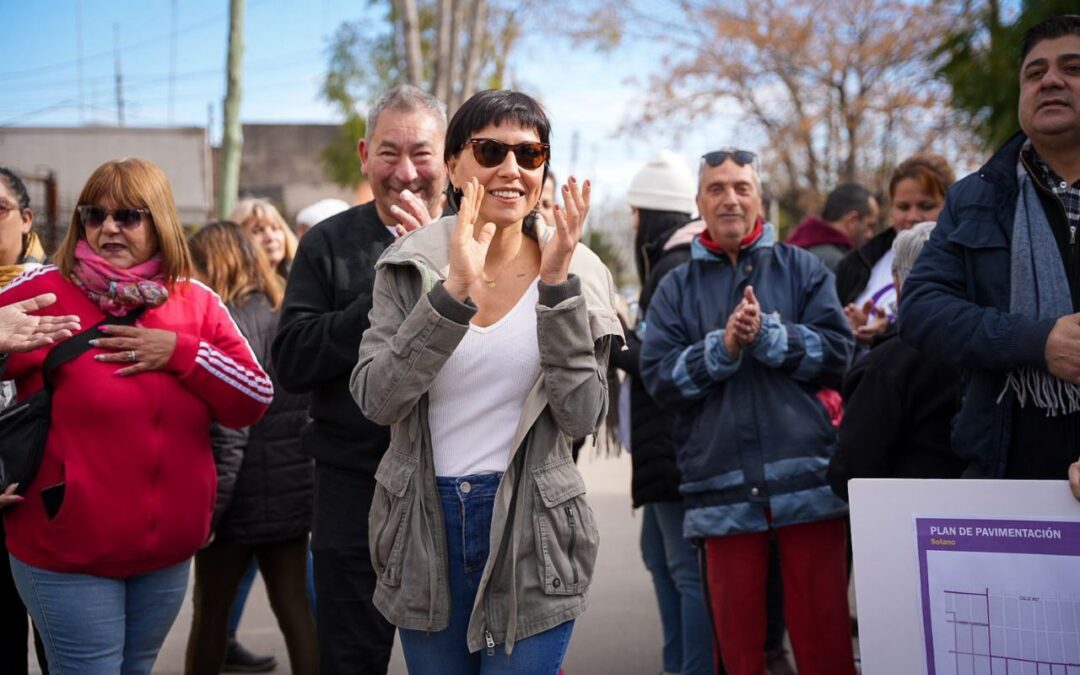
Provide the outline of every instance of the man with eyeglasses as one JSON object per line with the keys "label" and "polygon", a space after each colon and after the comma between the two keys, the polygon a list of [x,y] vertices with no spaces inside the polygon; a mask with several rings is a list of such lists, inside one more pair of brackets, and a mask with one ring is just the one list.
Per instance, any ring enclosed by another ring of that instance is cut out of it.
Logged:
{"label": "man with eyeglasses", "polygon": [[847,595],[845,504],[832,494],[824,474],[837,442],[835,427],[815,394],[821,387],[838,387],[855,347],[830,274],[818,258],[803,250],[776,242],[774,228],[763,220],[759,179],[753,152],[728,148],[703,155],[696,202],[707,229],[693,241],[690,262],[668,273],[655,292],[648,312],[641,356],[641,374],[653,398],[679,412],[676,443],[685,506],[684,535],[704,541],[707,587],[723,663],[730,675],[757,675],[765,671],[765,590],[770,531],[775,534],[780,553],[789,632],[800,675],[854,675]]}
{"label": "man with eyeglasses", "polygon": [[303,237],[292,267],[272,354],[279,381],[289,392],[311,392],[310,423],[303,431],[302,443],[315,460],[315,492],[311,547],[314,561],[317,624],[321,675],[387,672],[395,631],[372,604],[376,580],[368,549],[368,515],[375,487],[374,472],[389,443],[389,430],[367,420],[356,406],[348,387],[372,304],[376,260],[395,237],[427,224],[440,214],[447,177],[442,155],[447,122],[444,104],[414,87],[404,85],[388,92],[369,111],[365,137],[357,143],[361,167],[369,179],[375,200],[327,218]]}

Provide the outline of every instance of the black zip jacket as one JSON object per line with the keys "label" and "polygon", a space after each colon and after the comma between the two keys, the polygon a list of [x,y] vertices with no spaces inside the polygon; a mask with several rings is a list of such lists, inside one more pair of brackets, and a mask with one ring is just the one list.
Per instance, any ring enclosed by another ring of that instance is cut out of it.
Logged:
{"label": "black zip jacket", "polygon": [[312,421],[303,431],[304,448],[314,459],[340,468],[363,471],[373,475],[379,460],[389,444],[389,429],[373,423],[363,416],[349,392],[349,379],[358,359],[358,350],[362,334],[368,328],[375,274],[374,264],[394,238],[378,217],[374,201],[347,210],[322,222],[303,237],[291,270],[277,335],[273,343],[273,361],[280,384],[290,392],[311,393],[310,414]]}
{"label": "black zip jacket", "polygon": [[213,425],[211,433],[218,475],[218,496],[214,512],[215,541],[253,545],[289,540],[306,534],[310,530],[313,499],[313,463],[301,448],[300,434],[307,421],[308,395],[289,393],[279,387],[270,360],[270,347],[278,322],[278,314],[263,294],[251,294],[238,304],[227,306],[241,332],[247,339],[258,361],[275,384],[274,398],[265,415],[255,425],[237,430]]}

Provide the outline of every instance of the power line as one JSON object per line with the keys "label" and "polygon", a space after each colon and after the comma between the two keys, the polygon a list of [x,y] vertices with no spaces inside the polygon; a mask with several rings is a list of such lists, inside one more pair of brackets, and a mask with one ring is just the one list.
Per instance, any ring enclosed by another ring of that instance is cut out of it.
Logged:
{"label": "power line", "polygon": [[[80,59],[71,60],[38,66],[18,71],[0,73],[0,80],[16,79],[21,77],[70,68],[79,65]],[[227,12],[223,12],[188,25],[176,31],[176,35],[183,35],[206,27],[219,22],[227,16]],[[120,52],[157,45],[171,37],[172,31],[157,35],[138,42],[117,48]],[[108,50],[82,57],[81,61],[101,60],[115,55],[115,50]],[[265,4],[270,0],[254,0],[249,4],[249,8]]]}

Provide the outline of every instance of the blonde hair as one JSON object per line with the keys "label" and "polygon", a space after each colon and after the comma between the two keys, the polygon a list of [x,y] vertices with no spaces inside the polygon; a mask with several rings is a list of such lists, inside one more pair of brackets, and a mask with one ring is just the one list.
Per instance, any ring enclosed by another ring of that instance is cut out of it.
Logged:
{"label": "blonde hair", "polygon": [[[98,167],[89,177],[78,198],[78,205],[99,205],[107,200],[116,207],[145,208],[150,211],[148,226],[153,228],[156,234],[162,261],[162,271],[167,285],[172,285],[178,280],[190,277],[192,265],[190,256],[169,183],[165,173],[153,162],[137,158],[126,158],[107,162]],[[55,262],[66,277],[72,276],[75,262],[75,250],[79,240],[85,239],[85,230],[76,210],[72,215],[69,228],[54,257]]]}
{"label": "blonde hair", "polygon": [[221,298],[224,303],[235,303],[251,293],[258,292],[265,295],[274,309],[280,308],[284,291],[281,278],[276,275],[264,253],[246,234],[238,224],[227,221],[211,222],[202,228],[190,238],[189,243],[193,261],[199,275]]}
{"label": "blonde hair", "polygon": [[288,269],[295,257],[298,245],[298,239],[274,205],[268,200],[261,198],[246,198],[240,200],[233,210],[229,220],[239,224],[247,233],[257,223],[269,224],[284,233],[284,242],[285,255],[276,271],[283,277],[287,276]]}

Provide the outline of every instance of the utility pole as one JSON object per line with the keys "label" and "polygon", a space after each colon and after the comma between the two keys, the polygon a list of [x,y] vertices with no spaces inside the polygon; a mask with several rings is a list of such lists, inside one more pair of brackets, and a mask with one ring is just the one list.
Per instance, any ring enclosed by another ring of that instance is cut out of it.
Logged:
{"label": "utility pole", "polygon": [[172,0],[171,5],[170,55],[169,83],[168,98],[168,123],[171,127],[174,123],[175,84],[176,80],[177,54],[177,11],[178,9],[177,0]]}
{"label": "utility pole", "polygon": [[115,68],[115,92],[116,98],[118,126],[123,127],[125,123],[124,114],[124,105],[121,62],[118,44],[118,24],[114,23],[114,46]]}
{"label": "utility pole", "polygon": [[83,61],[83,37],[82,14],[82,4],[81,0],[76,0],[76,33],[77,61],[78,97],[78,112],[80,125],[84,124],[85,101],[84,96]]}
{"label": "utility pole", "polygon": [[221,219],[228,218],[235,205],[238,191],[239,174],[243,140],[239,117],[241,98],[242,59],[244,46],[243,35],[243,22],[244,4],[243,0],[230,0],[230,24],[227,63],[227,87],[223,110],[223,128],[218,214]]}

